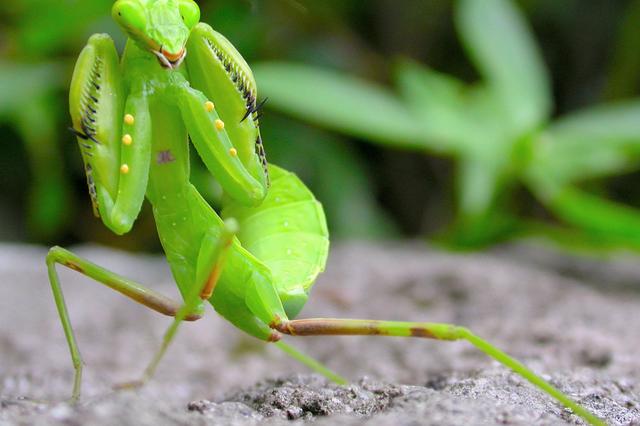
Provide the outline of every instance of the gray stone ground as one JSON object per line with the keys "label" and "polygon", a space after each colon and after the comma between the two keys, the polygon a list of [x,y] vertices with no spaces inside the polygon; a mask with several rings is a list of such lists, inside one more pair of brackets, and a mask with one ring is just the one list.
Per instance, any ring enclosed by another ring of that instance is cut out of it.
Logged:
{"label": "gray stone ground", "polygon": [[[46,250],[39,247],[0,245],[0,425],[216,425],[287,424],[313,421],[319,425],[370,425],[577,424],[581,421],[524,381],[465,343],[396,338],[362,337],[299,338],[287,340],[349,378],[352,383],[344,388],[329,384],[272,347],[244,336],[211,311],[204,320],[184,326],[153,381],[140,391],[112,391],[110,385],[139,377],[170,321],[63,267],[60,273],[86,365],[82,403],[74,408],[61,401],[69,396],[72,377],[67,349],[51,297],[43,261]],[[313,297],[301,316],[362,317],[449,322],[465,325],[512,354],[612,424],[640,426],[640,259],[630,256],[608,260],[586,261],[535,248],[504,248],[492,254],[454,255],[415,245],[346,245],[334,247],[328,269],[314,288]],[[93,261],[176,296],[166,264],[160,257],[133,255],[95,247],[80,247],[77,251]]]}

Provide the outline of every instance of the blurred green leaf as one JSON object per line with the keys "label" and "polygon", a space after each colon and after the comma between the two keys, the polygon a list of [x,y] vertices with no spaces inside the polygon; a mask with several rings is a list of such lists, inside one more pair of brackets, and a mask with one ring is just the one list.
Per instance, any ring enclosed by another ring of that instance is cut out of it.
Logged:
{"label": "blurred green leaf", "polygon": [[567,116],[556,121],[549,129],[556,138],[567,140],[582,140],[592,145],[599,139],[603,145],[617,140],[640,140],[640,101],[636,100],[614,104],[612,103],[587,109]]}
{"label": "blurred green leaf", "polygon": [[30,236],[35,239],[42,241],[51,241],[60,234],[63,227],[71,221],[69,214],[75,207],[70,195],[69,183],[65,177],[60,173],[51,173],[48,180],[37,180],[30,189],[28,201],[27,224]]}
{"label": "blurred green leaf", "polygon": [[41,96],[44,93],[49,92],[62,86],[63,78],[63,68],[61,64],[55,63],[26,64],[13,62],[6,62],[0,61],[0,100],[0,116],[4,116],[15,112],[18,108],[22,108],[23,104],[31,99]]}
{"label": "blurred green leaf", "polygon": [[622,173],[637,167],[640,162],[640,101],[633,101],[595,107],[569,115],[549,126],[534,146],[534,158],[527,173],[532,182],[546,192],[570,182],[576,182],[587,179]]}
{"label": "blurred green leaf", "polygon": [[584,230],[593,237],[616,242],[626,245],[630,244],[636,248],[640,248],[640,212],[631,208],[587,193],[571,187],[566,187],[557,193],[548,205],[556,215],[566,222]]}
{"label": "blurred green leaf", "polygon": [[[397,79],[400,90],[410,107],[419,118],[423,133],[422,137],[427,140],[431,149],[458,155],[474,152],[478,153],[495,148],[501,150],[507,149],[513,142],[513,137],[504,126],[503,107],[497,94],[492,88],[485,85],[468,86],[454,78],[409,61],[403,61],[398,68]],[[504,142],[496,142],[497,138]]]}
{"label": "blurred green leaf", "polygon": [[381,87],[336,71],[324,70],[309,66],[283,63],[263,63],[252,67],[262,96],[269,97],[271,105],[294,116],[358,137],[366,138],[376,142],[401,148],[423,149],[429,147],[421,136],[421,128],[411,112],[392,94]]}
{"label": "blurred green leaf", "polygon": [[550,86],[544,64],[535,42],[522,15],[509,0],[459,0],[457,4],[456,21],[458,32],[470,56],[492,89],[496,91],[503,105],[502,116],[508,120],[508,124],[515,137],[522,133],[540,125],[549,116],[552,102]]}
{"label": "blurred green leaf", "polygon": [[[87,38],[91,34],[86,32],[88,25],[98,19],[108,15],[114,0],[94,0],[80,2],[76,0],[23,0],[27,5],[20,19],[20,25],[17,29],[18,41],[25,57],[35,57],[48,55],[67,46],[72,42],[79,39]],[[110,27],[116,28],[109,22]]]}
{"label": "blurred green leaf", "polygon": [[513,238],[513,236],[521,233],[524,226],[520,220],[509,212],[504,210],[490,210],[481,215],[472,217],[462,217],[458,218],[450,229],[438,236],[436,241],[448,249],[459,250],[476,250],[507,239]]}
{"label": "blurred green leaf", "polygon": [[430,144],[436,152],[453,153],[461,150],[462,141],[469,140],[477,131],[468,118],[467,88],[465,84],[456,79],[445,74],[439,73],[412,61],[406,60],[399,63],[397,67],[396,80],[401,93],[418,118],[423,132],[423,138],[432,141]]}
{"label": "blurred green leaf", "polygon": [[14,124],[24,143],[29,156],[29,166],[32,184],[29,193],[28,227],[31,236],[45,240],[52,240],[69,221],[69,211],[73,210],[73,203],[70,196],[68,180],[65,176],[65,166],[58,146],[56,105],[50,93],[32,97],[14,112]]}
{"label": "blurred green leaf", "polygon": [[485,161],[470,159],[465,159],[459,163],[458,181],[459,207],[463,216],[472,217],[482,215],[491,207],[494,198],[501,178],[501,167],[497,164],[491,164]]}

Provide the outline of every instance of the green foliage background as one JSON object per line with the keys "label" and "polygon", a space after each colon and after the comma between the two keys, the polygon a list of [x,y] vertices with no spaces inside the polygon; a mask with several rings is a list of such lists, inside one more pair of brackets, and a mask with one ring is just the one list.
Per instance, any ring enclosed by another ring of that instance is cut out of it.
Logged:
{"label": "green foliage background", "polygon": [[[299,173],[325,205],[334,238],[440,237],[456,247],[475,247],[530,233],[597,246],[640,246],[640,218],[631,208],[639,205],[640,111],[633,102],[558,122],[568,141],[553,152],[527,151],[538,139],[523,143],[523,151],[510,156],[495,196],[478,216],[465,213],[459,174],[464,155],[448,151],[445,141],[416,130],[416,124],[434,120],[416,118],[415,105],[446,112],[459,94],[446,92],[457,85],[463,93],[487,76],[464,47],[459,33],[467,32],[467,46],[506,29],[472,20],[454,19],[458,2],[450,0],[202,0],[203,19],[228,37],[256,70],[258,88],[271,97],[261,124],[269,160]],[[109,15],[112,0],[16,0],[0,4],[0,179],[0,239],[29,241],[50,244],[91,240],[138,249],[158,249],[151,213],[146,208],[131,235],[116,239],[92,216],[76,142],[68,131],[67,88],[74,62],[90,33],[109,32],[121,47],[125,40]],[[549,123],[585,107],[637,97],[640,77],[640,1],[515,0],[543,60],[552,98],[546,109]],[[550,169],[573,183],[563,189],[563,197],[549,201],[533,190],[526,176],[550,176]],[[516,75],[504,68],[512,93],[534,83],[536,72],[527,67]],[[490,106],[480,107],[474,118],[503,130],[509,126]],[[467,186],[471,199],[482,194],[481,175],[488,170],[483,164]],[[504,45],[484,53],[509,63],[514,55]],[[489,139],[478,138],[473,147],[479,153],[492,153]],[[296,83],[293,72],[317,72],[309,85],[304,76]],[[443,127],[456,130],[469,124],[467,120]],[[525,98],[543,97],[539,90],[532,90]],[[419,87],[409,80],[432,79]],[[531,135],[547,126],[532,126]],[[194,175],[206,187],[208,179]]]}

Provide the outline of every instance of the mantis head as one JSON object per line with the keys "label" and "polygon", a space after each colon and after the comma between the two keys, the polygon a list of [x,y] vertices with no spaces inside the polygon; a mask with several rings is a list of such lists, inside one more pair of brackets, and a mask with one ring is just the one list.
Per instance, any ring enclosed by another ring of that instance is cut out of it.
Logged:
{"label": "mantis head", "polygon": [[157,56],[161,65],[167,68],[175,68],[181,64],[186,54],[185,46],[192,28],[199,22],[200,12],[196,3],[191,0],[117,0],[112,9],[112,16],[127,35],[141,47]]}

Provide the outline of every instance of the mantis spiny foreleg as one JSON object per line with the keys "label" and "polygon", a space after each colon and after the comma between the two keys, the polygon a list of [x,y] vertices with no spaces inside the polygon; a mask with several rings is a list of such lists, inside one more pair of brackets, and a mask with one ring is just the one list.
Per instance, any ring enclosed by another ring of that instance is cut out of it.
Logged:
{"label": "mantis spiny foreleg", "polygon": [[192,86],[201,91],[214,102],[221,117],[227,124],[226,129],[238,152],[238,156],[254,178],[268,186],[268,174],[266,157],[259,130],[258,121],[262,104],[257,102],[257,91],[254,77],[249,66],[232,44],[221,34],[215,31],[207,24],[199,23],[192,30],[187,46],[189,52],[186,61]]}
{"label": "mantis spiny foreleg", "polygon": [[70,108],[73,124],[73,131],[77,136],[85,166],[94,213],[115,233],[122,234],[130,230],[143,202],[147,185],[150,155],[151,126],[147,101],[143,93],[143,83],[134,85],[126,101],[119,66],[119,59],[112,40],[108,35],[93,35],[83,50],[76,64],[72,81],[70,96]]}
{"label": "mantis spiny foreleg", "polygon": [[245,167],[240,158],[239,146],[230,138],[229,130],[235,127],[222,120],[214,103],[199,91],[188,86],[180,75],[174,75],[175,84],[172,89],[172,93],[180,110],[184,122],[198,153],[207,167],[221,184],[227,194],[235,200],[244,205],[257,205],[263,200],[266,194],[266,184],[263,180],[255,178],[249,169]]}

